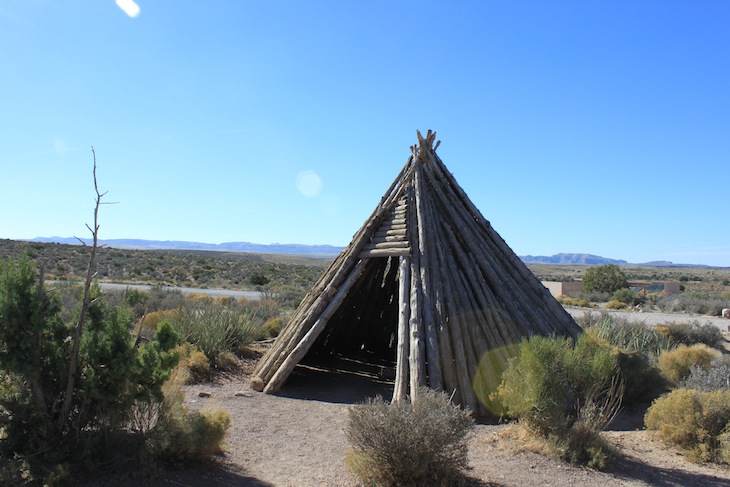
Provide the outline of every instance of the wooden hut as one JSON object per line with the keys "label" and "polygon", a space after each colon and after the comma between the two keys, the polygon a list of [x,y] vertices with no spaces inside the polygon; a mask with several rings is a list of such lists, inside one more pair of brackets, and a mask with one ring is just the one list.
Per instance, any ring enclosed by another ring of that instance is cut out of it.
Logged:
{"label": "wooden hut", "polygon": [[576,323],[502,239],[465,194],[436,153],[435,133],[429,131],[425,138],[418,132],[418,144],[411,148],[411,156],[372,214],[303,300],[291,320],[258,364],[251,382],[253,388],[269,393],[278,391],[301,360],[310,354],[373,354],[390,357],[395,365],[394,400],[416,397],[418,386],[448,391],[457,402],[479,412],[488,411],[489,395],[495,388],[508,359],[521,338],[535,334],[575,336],[581,331]]}

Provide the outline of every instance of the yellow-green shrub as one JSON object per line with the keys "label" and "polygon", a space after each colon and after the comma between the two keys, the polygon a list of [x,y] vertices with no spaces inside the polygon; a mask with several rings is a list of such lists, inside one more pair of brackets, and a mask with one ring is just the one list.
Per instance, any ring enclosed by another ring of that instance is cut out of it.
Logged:
{"label": "yellow-green shrub", "polygon": [[661,438],[682,447],[690,458],[697,461],[727,462],[730,454],[728,438],[730,419],[730,390],[715,391],[703,393],[687,389],[678,389],[656,400],[644,416],[647,429],[656,430]]}
{"label": "yellow-green shrub", "polygon": [[141,325],[142,327],[142,331],[141,333],[144,337],[147,334],[154,334],[160,322],[164,320],[171,320],[176,314],[176,310],[162,310],[151,312],[145,315]]}
{"label": "yellow-green shrub", "polygon": [[616,300],[611,300],[606,303],[606,308],[611,309],[622,309],[626,307],[626,304],[620,301]]}
{"label": "yellow-green shrub", "polygon": [[208,411],[190,411],[183,404],[184,397],[183,386],[187,379],[187,370],[179,368],[163,386],[164,400],[159,419],[155,427],[148,436],[145,444],[147,453],[154,461],[164,464],[182,464],[192,461],[200,461],[209,459],[213,454],[222,451],[225,435],[230,425],[230,416],[227,411],[220,409]]}
{"label": "yellow-green shrub", "polygon": [[184,343],[175,348],[180,357],[179,366],[186,368],[189,373],[190,378],[188,382],[198,383],[203,381],[210,377],[211,365],[209,359],[198,347],[187,342]]}
{"label": "yellow-green shrub", "polygon": [[719,359],[721,353],[703,344],[697,344],[690,347],[682,345],[674,349],[663,352],[659,357],[659,367],[662,372],[668,379],[676,384],[688,377],[692,366],[698,366],[707,369],[713,360]]}
{"label": "yellow-green shrub", "polygon": [[283,321],[281,317],[274,317],[276,318],[271,318],[264,323],[262,327],[262,336],[268,338],[272,338],[278,336],[279,332],[280,332],[284,325]]}

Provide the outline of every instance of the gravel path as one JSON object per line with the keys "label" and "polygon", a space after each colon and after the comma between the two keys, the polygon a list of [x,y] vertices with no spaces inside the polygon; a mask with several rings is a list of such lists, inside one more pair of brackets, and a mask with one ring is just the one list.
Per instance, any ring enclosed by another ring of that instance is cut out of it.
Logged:
{"label": "gravel path", "polygon": [[[703,315],[685,314],[675,314],[655,312],[615,311],[611,310],[606,310],[609,314],[622,317],[635,322],[644,322],[645,324],[653,326],[670,322],[687,322],[696,321],[702,324],[709,323],[719,328],[722,332],[726,332],[730,331],[730,319]],[[588,313],[598,311],[582,308],[565,308],[576,320]]]}

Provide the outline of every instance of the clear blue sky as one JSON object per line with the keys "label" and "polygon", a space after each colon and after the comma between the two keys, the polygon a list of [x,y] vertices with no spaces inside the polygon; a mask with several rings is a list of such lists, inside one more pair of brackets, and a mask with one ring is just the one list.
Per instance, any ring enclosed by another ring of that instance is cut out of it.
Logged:
{"label": "clear blue sky", "polygon": [[439,2],[402,0],[346,1],[136,0],[140,13],[128,16],[113,0],[3,0],[0,9],[0,238],[25,239],[40,236],[87,236],[94,204],[91,146],[97,151],[99,188],[108,192],[100,214],[101,238],[135,238],[219,243],[235,241],[346,245],[367,218],[408,157],[417,130],[434,129],[442,142],[437,152],[487,219],[519,256],[579,252],[638,262],[656,260],[730,266],[730,1],[501,1]]}

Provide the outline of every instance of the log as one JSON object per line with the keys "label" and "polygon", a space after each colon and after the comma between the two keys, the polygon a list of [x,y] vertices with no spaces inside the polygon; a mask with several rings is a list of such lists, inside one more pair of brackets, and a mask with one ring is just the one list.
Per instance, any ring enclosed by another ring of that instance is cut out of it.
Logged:
{"label": "log", "polygon": [[[425,356],[425,346],[423,336],[423,325],[420,308],[421,302],[420,262],[418,252],[413,252],[411,256],[410,313],[409,325],[410,331],[409,367],[410,377],[410,394],[412,402],[417,400],[418,388],[426,385]],[[409,239],[415,248],[418,244],[418,236],[416,225],[415,215],[410,211],[409,216]],[[413,191],[409,191],[409,204],[412,208],[415,198]]]}
{"label": "log", "polygon": [[408,360],[409,350],[409,331],[410,309],[410,258],[406,256],[399,257],[399,313],[397,333],[396,374],[394,385],[393,401],[405,400],[408,393],[408,376],[409,364]]}
{"label": "log", "polygon": [[388,249],[378,249],[364,250],[359,254],[359,258],[364,259],[368,258],[387,257],[397,257],[409,255],[411,254],[411,248],[407,247],[402,248]]}
{"label": "log", "polygon": [[427,238],[434,237],[426,232],[427,222],[431,222],[434,216],[429,213],[423,199],[423,174],[417,165],[413,182],[414,186],[416,216],[414,220],[418,226],[418,249],[420,266],[420,279],[422,287],[421,295],[422,299],[422,313],[426,344],[426,361],[428,368],[428,383],[431,388],[437,390],[443,390],[443,385],[438,338],[432,308],[432,299],[430,260]]}
{"label": "log", "polygon": [[408,248],[409,243],[401,240],[396,241],[386,241],[368,244],[363,247],[363,250],[384,249],[391,249]]}

